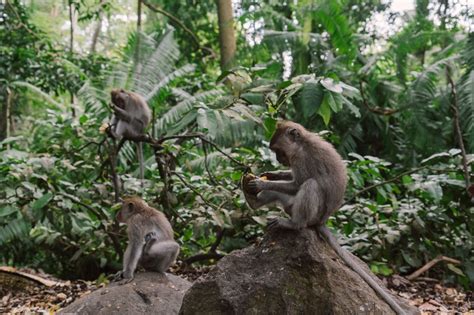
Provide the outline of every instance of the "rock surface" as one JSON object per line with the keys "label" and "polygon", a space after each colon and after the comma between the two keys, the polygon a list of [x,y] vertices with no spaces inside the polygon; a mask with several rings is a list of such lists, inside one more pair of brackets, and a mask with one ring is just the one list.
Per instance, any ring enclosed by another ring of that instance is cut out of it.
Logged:
{"label": "rock surface", "polygon": [[[394,314],[391,308],[354,272],[343,262],[326,242],[321,239],[314,230],[305,229],[301,231],[291,231],[277,230],[269,232],[258,246],[254,246],[232,253],[221,260],[209,274],[197,280],[185,295],[180,314],[377,314]],[[396,298],[408,314],[419,314],[418,310],[400,299]],[[366,265],[356,257],[352,256],[357,261],[370,273]],[[373,276],[381,286],[381,281]]]}
{"label": "rock surface", "polygon": [[165,314],[178,314],[184,294],[191,284],[186,280],[170,274],[163,274],[151,272],[144,272],[137,274],[132,282],[124,285],[118,285],[114,283],[107,287],[98,290],[79,299],[59,312],[61,314],[69,314],[73,313],[82,314]]}

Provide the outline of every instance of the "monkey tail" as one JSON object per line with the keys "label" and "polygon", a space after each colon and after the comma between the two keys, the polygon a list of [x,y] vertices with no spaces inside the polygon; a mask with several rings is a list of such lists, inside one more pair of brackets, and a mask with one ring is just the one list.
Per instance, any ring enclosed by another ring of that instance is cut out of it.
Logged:
{"label": "monkey tail", "polygon": [[144,163],[143,150],[143,146],[142,142],[138,142],[137,145],[138,156],[139,164],[139,168],[141,185],[143,188],[144,184]]}
{"label": "monkey tail", "polygon": [[344,262],[364,280],[378,295],[382,297],[385,302],[399,315],[405,315],[406,313],[398,304],[372,277],[368,275],[366,271],[362,269],[358,263],[357,263],[349,256],[347,251],[341,247],[334,236],[326,226],[322,225],[317,228],[320,232],[320,233],[324,235],[328,243]]}

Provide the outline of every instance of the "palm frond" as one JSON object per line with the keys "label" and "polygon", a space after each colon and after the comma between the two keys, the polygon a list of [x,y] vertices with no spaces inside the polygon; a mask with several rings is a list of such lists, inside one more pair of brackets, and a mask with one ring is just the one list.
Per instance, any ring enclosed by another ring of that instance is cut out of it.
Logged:
{"label": "palm frond", "polygon": [[[155,123],[155,130],[159,130],[161,134],[168,129],[170,125],[174,124],[180,120],[193,109],[197,110],[196,104],[200,102],[204,102],[211,98],[213,98],[223,93],[223,91],[215,89],[210,91],[203,92],[192,96],[185,99],[174,106],[164,114]],[[184,93],[179,92],[179,96],[186,96]]]}
{"label": "palm frond", "polygon": [[140,42],[142,50],[154,44],[154,48],[151,54],[143,56],[143,64],[133,77],[133,82],[132,89],[142,95],[148,95],[161,80],[174,70],[175,66],[175,63],[179,57],[179,51],[178,46],[173,36],[173,31],[168,31],[157,45],[153,39],[150,36],[143,34],[143,37],[149,40]]}
{"label": "palm frond", "polygon": [[0,227],[0,245],[5,244],[12,240],[17,239],[27,239],[29,235],[29,232],[31,228],[30,224],[23,218],[19,218],[12,220],[6,225]]}
{"label": "palm frond", "polygon": [[436,92],[437,83],[442,76],[442,72],[444,71],[446,66],[452,64],[455,60],[459,58],[458,56],[453,56],[446,58],[442,59],[427,67],[424,71],[419,74],[415,80],[411,85],[409,90],[410,98],[414,104],[426,104],[431,102]]}
{"label": "palm frond", "polygon": [[189,64],[186,65],[164,76],[152,89],[145,97],[145,100],[148,101],[153,98],[160,89],[161,88],[166,85],[175,78],[183,76],[194,71],[195,69],[195,65]]}
{"label": "palm frond", "polygon": [[25,87],[32,91],[40,96],[48,102],[56,107],[56,109],[63,110],[65,109],[65,106],[62,104],[53,99],[50,95],[46,93],[36,86],[27,82],[23,81],[16,81],[11,83],[12,86],[23,87]]}

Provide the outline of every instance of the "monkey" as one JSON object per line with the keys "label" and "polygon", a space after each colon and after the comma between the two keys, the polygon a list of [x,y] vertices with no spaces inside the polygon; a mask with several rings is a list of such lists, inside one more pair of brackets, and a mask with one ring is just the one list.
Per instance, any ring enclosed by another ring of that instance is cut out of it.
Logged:
{"label": "monkey", "polygon": [[[269,229],[280,228],[298,230],[308,227],[315,227],[318,232],[326,238],[328,243],[346,264],[350,267],[374,289],[397,314],[405,314],[404,310],[357,264],[339,244],[325,224],[328,219],[343,203],[347,182],[347,172],[344,162],[333,146],[318,135],[307,130],[299,124],[288,121],[279,121],[270,142],[270,149],[274,152],[279,163],[290,168],[290,170],[264,173],[258,177],[248,176],[242,180],[244,195],[250,197],[246,201],[253,210],[267,204],[278,203],[291,218],[276,218],[269,220],[268,225]],[[261,178],[265,176],[266,180]]]}
{"label": "monkey", "polygon": [[173,231],[170,223],[162,212],[150,206],[142,199],[136,196],[124,198],[121,208],[117,214],[116,218],[119,222],[127,224],[128,243],[123,260],[123,269],[117,276],[123,278],[122,284],[127,283],[133,280],[135,271],[139,264],[146,270],[164,273],[177,257],[180,249],[179,244],[174,240]]}
{"label": "monkey", "polygon": [[[114,113],[114,116],[111,122],[110,134],[116,139],[135,140],[139,137],[143,136],[145,130],[151,121],[152,114],[150,109],[143,97],[136,93],[126,91],[123,89],[115,89],[111,91],[111,98],[112,102],[111,106]],[[139,161],[140,177],[143,186],[144,173],[143,146],[140,140],[137,145],[137,153]]]}

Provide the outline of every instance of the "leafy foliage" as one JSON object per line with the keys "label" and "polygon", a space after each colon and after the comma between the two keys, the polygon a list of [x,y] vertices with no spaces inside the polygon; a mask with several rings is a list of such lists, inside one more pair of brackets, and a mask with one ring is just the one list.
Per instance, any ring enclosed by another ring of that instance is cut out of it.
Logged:
{"label": "leafy foliage", "polygon": [[[120,87],[138,92],[146,98],[154,114],[148,133],[154,138],[165,139],[158,150],[144,143],[146,167],[144,187],[140,186],[133,143],[127,143],[120,152],[117,170],[125,194],[137,194],[164,211],[173,224],[181,249],[180,259],[185,261],[200,253],[210,253],[216,257],[255,242],[263,233],[268,215],[282,215],[276,207],[249,211],[238,186],[241,176],[250,169],[255,174],[280,167],[267,146],[278,118],[291,119],[324,136],[347,158],[349,185],[346,203],[328,223],[348,248],[368,262],[374,272],[386,275],[393,273],[408,274],[438,254],[462,260],[461,266],[436,266],[435,273],[446,280],[468,286],[474,282],[473,239],[474,211],[466,191],[463,165],[454,125],[453,105],[455,101],[460,111],[459,122],[468,153],[474,148],[474,38],[458,22],[470,16],[464,11],[454,18],[447,2],[445,10],[432,10],[434,1],[417,1],[416,14],[403,16],[405,23],[386,37],[370,33],[372,14],[383,12],[397,18],[383,1],[301,1],[289,3],[242,1],[237,17],[239,67],[220,73],[210,50],[218,50],[217,21],[214,1],[200,1],[191,6],[185,1],[155,1],[155,5],[172,15],[149,14],[138,32],[130,21],[117,26],[127,39],[122,47],[109,32],[100,36],[105,50],[89,55],[71,52],[35,24],[27,7],[19,1],[8,1],[0,17],[0,118],[10,121],[12,136],[0,141],[0,240],[2,264],[34,266],[67,277],[95,278],[118,269],[126,237],[114,219],[114,192],[108,160],[114,146],[98,128],[109,119],[109,89]],[[104,18],[108,23],[121,14],[109,1],[104,7],[82,1],[73,2],[83,27]],[[35,8],[47,15],[51,8],[45,3]],[[472,155],[466,155],[468,172],[472,173]],[[73,99],[75,112],[67,109]],[[7,118],[6,104],[11,104]]]}

